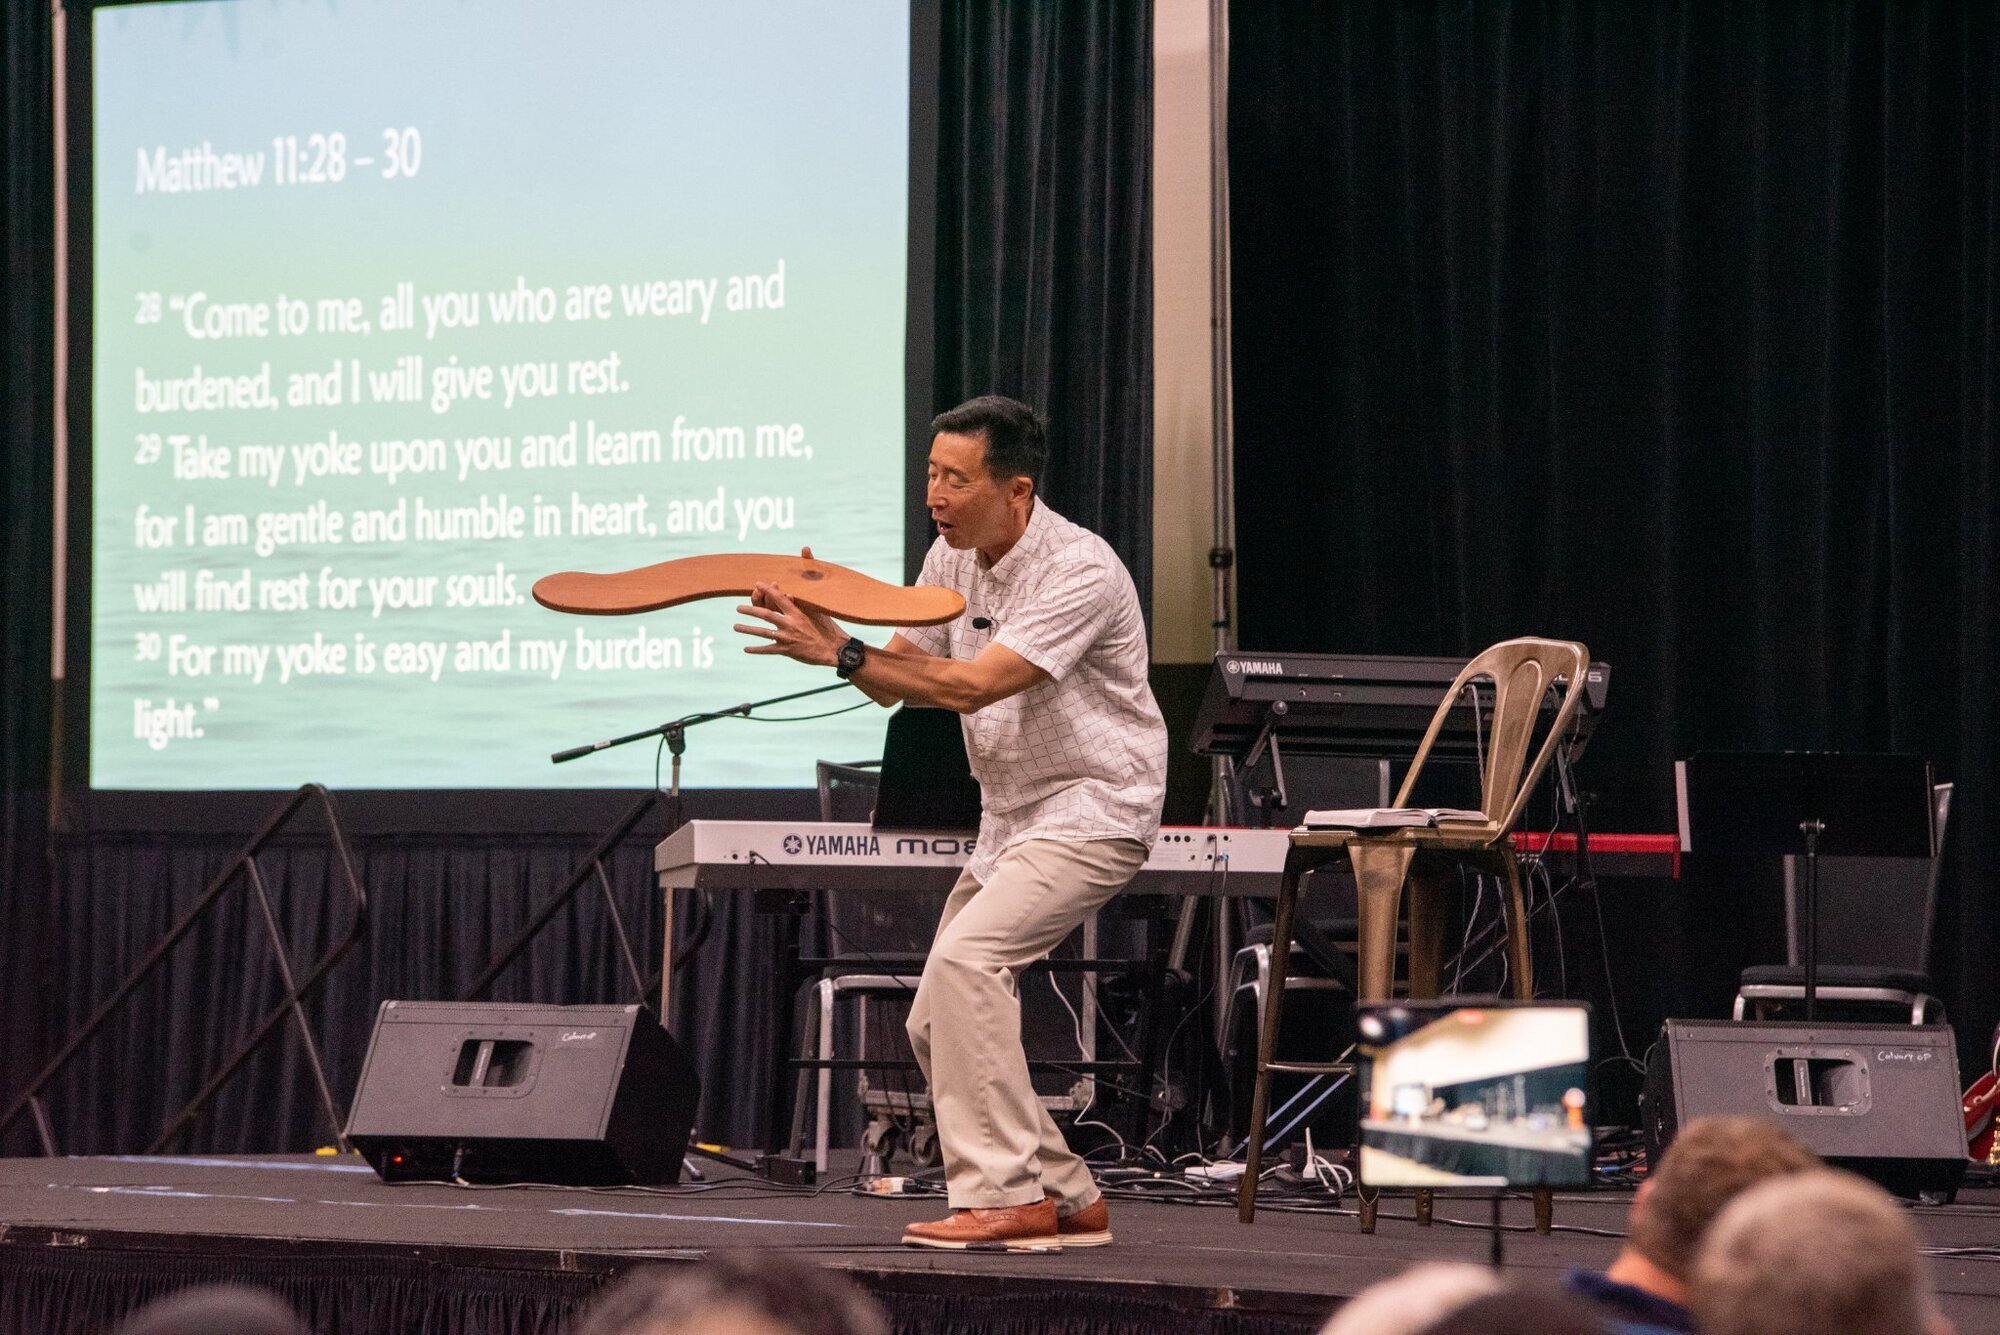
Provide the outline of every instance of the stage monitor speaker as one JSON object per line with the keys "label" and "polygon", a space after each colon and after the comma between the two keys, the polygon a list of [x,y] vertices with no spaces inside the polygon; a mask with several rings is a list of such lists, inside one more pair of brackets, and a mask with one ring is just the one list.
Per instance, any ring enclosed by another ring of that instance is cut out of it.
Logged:
{"label": "stage monitor speaker", "polygon": [[382,1003],[348,1121],[347,1138],[385,1181],[535,1182],[585,1186],[676,1183],[679,1177],[698,1098],[698,1076],[677,1041],[641,1006],[565,1006],[390,1001]]}
{"label": "stage monitor speaker", "polygon": [[1668,1020],[1651,1057],[1641,1098],[1642,1127],[1649,1163],[1655,1163],[1684,1123],[1706,1115],[1745,1115],[1773,1120],[1831,1164],[1870,1178],[1899,1196],[1950,1202],[1963,1176],[1966,1159],[1954,1038],[1948,1025],[1827,1024]]}

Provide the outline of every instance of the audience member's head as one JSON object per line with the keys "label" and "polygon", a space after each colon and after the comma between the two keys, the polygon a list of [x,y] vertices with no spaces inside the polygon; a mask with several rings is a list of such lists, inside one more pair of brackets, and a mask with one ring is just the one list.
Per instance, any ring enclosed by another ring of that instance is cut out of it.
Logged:
{"label": "audience member's head", "polygon": [[1882,1189],[1849,1173],[1822,1170],[1771,1181],[1747,1191],[1723,1212],[1705,1238],[1692,1273],[1691,1300],[1701,1330],[1710,1335],[1815,1335],[1836,1330],[1846,1335],[1930,1335],[1951,1330],[1937,1308],[1916,1232],[1902,1208]]}
{"label": "audience member's head", "polygon": [[1608,1335],[1608,1329],[1588,1303],[1557,1292],[1506,1289],[1469,1302],[1421,1330],[1421,1335]]}
{"label": "audience member's head", "polygon": [[1459,1263],[1428,1263],[1418,1265],[1369,1287],[1340,1307],[1323,1329],[1320,1335],[1411,1335],[1471,1301],[1500,1291],[1503,1283],[1491,1268]]}
{"label": "audience member's head", "polygon": [[133,1313],[116,1328],[115,1335],[308,1335],[308,1327],[281,1301],[267,1292],[239,1285],[211,1285],[183,1290],[155,1301]]}
{"label": "audience member's head", "polygon": [[890,1325],[878,1304],[844,1276],[781,1253],[720,1254],[698,1263],[652,1266],[635,1270],[610,1287],[585,1313],[576,1335],[889,1335]]}
{"label": "audience member's head", "polygon": [[1721,1116],[1695,1119],[1684,1126],[1649,1174],[1632,1204],[1626,1248],[1610,1271],[1612,1277],[1680,1303],[1705,1231],[1732,1200],[1747,1189],[1768,1180],[1820,1168],[1820,1158],[1771,1122],[1747,1117]]}

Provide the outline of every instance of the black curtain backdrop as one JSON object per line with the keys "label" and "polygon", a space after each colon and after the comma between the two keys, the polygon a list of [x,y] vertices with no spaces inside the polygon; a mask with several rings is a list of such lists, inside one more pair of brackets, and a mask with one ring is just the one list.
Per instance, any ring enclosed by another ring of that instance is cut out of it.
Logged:
{"label": "black curtain backdrop", "polygon": [[[1259,3],[1232,6],[1230,134],[1242,642],[1249,649],[1465,654],[1517,633],[1576,637],[1613,666],[1609,712],[1584,762],[1599,829],[1673,830],[1672,760],[1702,749],[1882,749],[1924,753],[1958,786],[1933,959],[1969,1064],[2000,1013],[1995,878],[2000,696],[2000,489],[1996,485],[1996,221],[2000,221],[2000,10],[1988,3],[1582,3]],[[1723,1014],[1737,967],[1764,951],[1747,888],[1711,876],[1612,901],[1613,955],[1674,1015]]]}
{"label": "black curtain backdrop", "polygon": [[1139,0],[1053,5],[1036,0],[962,0],[946,7],[941,43],[935,397],[941,408],[987,391],[1009,394],[1033,405],[1050,420],[1051,463],[1043,491],[1056,511],[1107,539],[1134,577],[1142,607],[1150,609],[1152,472],[1151,444],[1150,5]]}
{"label": "black curtain backdrop", "polygon": [[[1102,533],[1126,558],[1143,590],[1150,561],[1149,6],[1142,0],[1091,0],[1055,10],[1035,0],[950,0],[940,6],[934,391],[940,408],[989,389],[1021,396],[1052,418],[1055,459],[1046,488],[1056,508]],[[199,833],[200,820],[146,834],[104,832],[84,794],[65,794],[61,835],[50,838],[45,776],[57,702],[49,687],[53,290],[48,7],[0,5],[0,238],[5,247],[0,533],[9,563],[0,682],[0,778],[7,836],[0,891],[0,1109],[221,868],[241,840]],[[371,902],[367,935],[310,1005],[337,1102],[347,1105],[380,1000],[453,998],[590,847],[591,839],[557,835],[401,834],[378,818],[354,842]],[[216,914],[50,1092],[59,1145],[69,1154],[141,1149],[277,993],[254,903],[237,884]],[[774,923],[733,900],[717,904],[713,930],[679,977],[675,1027],[705,1077],[700,1129],[733,1144],[760,1144],[771,1099],[770,1060],[781,999],[769,973]],[[269,1152],[326,1144],[331,1136],[295,1039],[272,1040],[176,1149]],[[589,888],[494,992],[499,999],[570,1003],[629,1000],[603,909]],[[343,921],[326,845],[311,837],[283,840],[261,861],[300,963],[313,959]],[[658,966],[660,907],[651,879],[652,828],[615,852],[611,880],[647,967]],[[702,814],[797,817],[805,807],[795,794],[780,804]],[[250,829],[278,799],[254,796],[223,824]],[[409,797],[415,828],[437,830],[439,801]],[[0,1140],[0,1153],[35,1152],[25,1123]]]}
{"label": "black curtain backdrop", "polygon": [[[589,839],[364,835],[353,841],[357,871],[370,896],[369,929],[307,1007],[337,1105],[346,1110],[382,999],[456,999],[590,849]],[[144,1148],[283,992],[259,914],[240,877],[217,908],[131,1001],[123,1017],[83,1051],[47,1096],[63,1153],[101,1153]],[[233,856],[242,841],[101,834],[60,836],[57,843],[58,878],[46,928],[50,951],[65,963],[44,985],[63,1032],[91,1012]],[[775,921],[722,904],[712,934],[676,977],[675,1031],[696,1057],[704,1082],[698,1123],[705,1134],[738,1144],[761,1136],[770,1092],[764,1037],[774,1033],[776,990],[768,984]],[[301,1045],[289,1029],[268,1043],[173,1150],[300,1149],[333,1143]],[[585,887],[571,913],[555,921],[488,995],[495,1001],[624,1004],[637,999],[594,885]],[[326,842],[308,834],[279,842],[259,858],[300,973],[331,946],[348,921],[345,897]],[[651,887],[651,837],[617,849],[606,867],[628,932],[645,968],[658,965],[662,903]]]}
{"label": "black curtain backdrop", "polygon": [[42,949],[50,892],[47,840],[53,697],[50,680],[54,489],[53,427],[55,294],[51,32],[46,5],[0,5],[0,555],[7,583],[0,591],[0,1011],[7,1040],[0,1043],[0,1101],[7,1101],[51,1023],[42,990],[53,961]]}

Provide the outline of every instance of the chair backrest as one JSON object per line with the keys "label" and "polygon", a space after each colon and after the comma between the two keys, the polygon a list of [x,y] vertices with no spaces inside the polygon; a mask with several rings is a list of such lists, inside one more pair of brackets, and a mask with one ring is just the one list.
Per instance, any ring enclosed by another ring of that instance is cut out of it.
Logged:
{"label": "chair backrest", "polygon": [[[1936,900],[1954,785],[1942,782],[1933,786],[1932,812],[1935,854],[1932,858],[1828,857],[1819,859],[1817,958],[1822,964],[1860,965],[1927,973]],[[1803,960],[1800,919],[1805,890],[1803,858],[1787,857],[1784,861],[1787,919],[1788,962],[1795,966]]]}
{"label": "chair backrest", "polygon": [[[1589,660],[1588,648],[1578,642],[1525,637],[1494,644],[1471,660],[1455,679],[1433,717],[1393,805],[1406,806],[1431,747],[1467,684],[1486,679],[1493,684],[1493,696],[1481,781],[1481,809],[1494,827],[1495,840],[1514,827],[1526,802],[1565,737],[1584,698],[1584,679]],[[1556,714],[1531,763],[1524,766],[1546,692],[1561,683],[1562,696]]]}
{"label": "chair backrest", "polygon": [[831,822],[867,822],[872,818],[879,781],[879,760],[840,763],[822,760],[816,762],[816,771],[820,820]]}

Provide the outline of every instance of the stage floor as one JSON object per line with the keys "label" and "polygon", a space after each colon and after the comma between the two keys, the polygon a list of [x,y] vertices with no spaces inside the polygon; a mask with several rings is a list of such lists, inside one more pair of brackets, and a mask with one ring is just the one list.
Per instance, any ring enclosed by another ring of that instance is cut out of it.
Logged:
{"label": "stage floor", "polygon": [[[1125,1311],[1149,1321],[1170,1314],[1181,1329],[1309,1331],[1343,1298],[1418,1259],[1487,1259],[1486,1201],[1438,1199],[1436,1226],[1417,1227],[1409,1199],[1385,1199],[1378,1232],[1363,1236],[1351,1215],[1264,1208],[1248,1227],[1224,1207],[1115,1199],[1116,1245],[1043,1257],[933,1252],[898,1245],[904,1223],[941,1214],[943,1200],[778,1188],[709,1164],[711,1183],[656,1191],[384,1184],[354,1156],[182,1157],[0,1159],[0,1289],[82,1264],[80,1258],[121,1256],[133,1276],[153,1275],[132,1292],[158,1293],[164,1275],[206,1273],[192,1261],[213,1261],[216,1274],[284,1275],[286,1265],[364,1273],[372,1261],[464,1275],[560,1275],[543,1297],[556,1325],[607,1278],[643,1260],[692,1260],[714,1250],[746,1248],[807,1252],[819,1263],[847,1271],[890,1304],[902,1324],[955,1301],[984,1298],[996,1315],[1024,1296],[1094,1320]],[[1602,1268],[1615,1253],[1630,1194],[1559,1195],[1554,1234],[1535,1236],[1526,1199],[1507,1203],[1506,1267],[1526,1278],[1552,1279],[1570,1267]],[[2000,1329],[2000,1261],[1941,1255],[1932,1259],[1946,1311],[1962,1332]],[[1917,1224],[1933,1248],[1993,1248],[2000,1237],[2000,1188],[1965,1190],[1955,1206],[1918,1209]],[[314,1313],[325,1330],[349,1326],[323,1305]],[[953,1328],[969,1328],[967,1309],[957,1307]]]}

